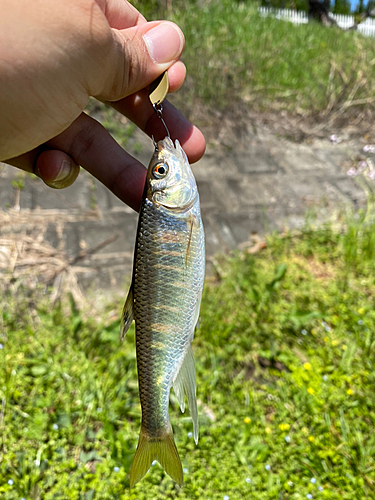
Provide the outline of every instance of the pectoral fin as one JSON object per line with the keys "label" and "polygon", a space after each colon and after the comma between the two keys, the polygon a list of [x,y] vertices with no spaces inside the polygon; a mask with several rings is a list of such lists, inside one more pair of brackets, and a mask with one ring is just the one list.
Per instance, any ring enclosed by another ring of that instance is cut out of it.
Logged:
{"label": "pectoral fin", "polygon": [[194,354],[190,345],[186,354],[179,372],[173,384],[173,387],[182,412],[186,411],[185,410],[184,393],[186,393],[190,413],[192,417],[193,423],[194,439],[197,445],[199,432],[198,421],[198,415],[196,399],[196,380]]}
{"label": "pectoral fin", "polygon": [[129,290],[128,295],[123,308],[121,319],[121,340],[123,340],[134,318],[133,306],[134,300],[133,287],[133,283]]}
{"label": "pectoral fin", "polygon": [[187,244],[186,253],[185,263],[185,267],[189,267],[188,266],[190,262],[191,252],[191,244],[193,233],[194,227],[199,227],[199,220],[195,215],[191,215],[187,223],[189,231],[189,235]]}

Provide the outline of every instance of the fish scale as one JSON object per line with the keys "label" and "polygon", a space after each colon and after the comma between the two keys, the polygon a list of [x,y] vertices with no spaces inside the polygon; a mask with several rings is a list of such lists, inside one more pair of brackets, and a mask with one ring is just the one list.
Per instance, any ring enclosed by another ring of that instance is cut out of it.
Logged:
{"label": "fish scale", "polygon": [[[124,306],[122,321],[122,334],[124,336],[134,316],[136,327],[136,343],[139,389],[142,412],[142,424],[137,450],[130,473],[131,487],[144,476],[154,459],[158,460],[167,473],[181,486],[183,478],[181,462],[174,441],[168,412],[170,391],[173,384],[182,412],[185,408],[184,393],[186,394],[193,421],[194,437],[198,441],[198,417],[196,404],[195,373],[194,358],[191,347],[198,316],[203,285],[205,257],[204,250],[204,233],[200,213],[199,198],[195,181],[185,154],[177,141],[175,146],[168,137],[158,143],[148,169],[145,191],[139,218],[132,285]],[[160,173],[156,170],[161,166]]]}
{"label": "fish scale", "polygon": [[[189,271],[185,269],[186,246],[188,231],[186,220],[176,220],[156,207],[146,199],[142,211],[141,218],[142,222],[139,230],[135,271],[136,280],[134,287],[134,318],[142,327],[141,335],[137,336],[137,356],[141,403],[143,411],[143,421],[146,431],[157,428],[164,429],[169,423],[168,409],[170,389],[175,375],[184,355],[181,346],[187,345],[188,337],[192,329],[192,307],[179,308],[179,314],[173,314],[161,307],[167,299],[172,306],[186,300],[188,305],[195,300],[194,289],[175,287],[174,283],[189,283]],[[151,329],[151,325],[156,323],[163,325],[173,325],[173,334]],[[161,243],[164,233],[172,229],[175,234],[174,241]],[[160,254],[164,253],[162,258],[168,261],[170,268],[161,270],[157,267],[160,262]],[[163,412],[158,415],[160,421],[155,421],[153,408],[162,408]],[[156,382],[161,372],[165,373],[162,386]],[[156,342],[163,344],[163,357],[155,346]],[[178,255],[167,255],[170,251],[178,253]],[[190,280],[192,284],[194,288],[194,280]],[[143,359],[148,361],[143,364]]]}

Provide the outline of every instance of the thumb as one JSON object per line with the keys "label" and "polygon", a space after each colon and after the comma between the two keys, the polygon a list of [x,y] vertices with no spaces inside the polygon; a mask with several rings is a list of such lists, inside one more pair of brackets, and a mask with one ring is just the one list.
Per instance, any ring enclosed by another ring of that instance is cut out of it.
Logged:
{"label": "thumb", "polygon": [[164,21],[156,21],[121,30],[112,29],[114,42],[112,58],[104,82],[104,87],[100,93],[94,96],[101,100],[117,101],[146,87],[179,59],[184,47],[184,37],[182,31],[175,23]]}

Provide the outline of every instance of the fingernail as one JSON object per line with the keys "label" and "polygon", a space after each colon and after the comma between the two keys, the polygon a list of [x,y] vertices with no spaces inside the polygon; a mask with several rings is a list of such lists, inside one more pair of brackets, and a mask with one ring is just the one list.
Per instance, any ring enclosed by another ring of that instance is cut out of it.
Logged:
{"label": "fingernail", "polygon": [[175,24],[167,22],[163,22],[145,33],[143,36],[147,49],[152,60],[157,63],[168,63],[178,58],[182,51],[184,43],[184,37],[180,29]]}
{"label": "fingernail", "polygon": [[56,177],[52,180],[48,182],[45,181],[46,184],[51,187],[57,189],[61,189],[70,186],[76,179],[79,173],[80,169],[79,165],[72,164],[65,160],[64,160],[61,165],[59,172]]}
{"label": "fingernail", "polygon": [[58,174],[55,178],[53,182],[59,182],[63,180],[67,177],[69,176],[71,169],[71,165],[68,161],[64,160],[62,163],[61,167]]}

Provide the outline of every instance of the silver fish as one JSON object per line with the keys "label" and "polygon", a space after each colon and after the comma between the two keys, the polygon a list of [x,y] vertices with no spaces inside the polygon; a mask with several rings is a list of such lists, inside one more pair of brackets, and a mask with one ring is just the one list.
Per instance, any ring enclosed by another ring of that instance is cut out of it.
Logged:
{"label": "silver fish", "polygon": [[136,343],[139,389],[142,411],[142,422],[138,445],[130,473],[130,487],[134,486],[147,472],[153,461],[157,460],[176,483],[182,486],[183,476],[181,463],[174,440],[168,412],[170,390],[173,385],[182,413],[185,409],[184,392],[187,397],[189,409],[192,417],[195,443],[198,443],[198,417],[196,399],[196,383],[194,358],[191,345],[198,319],[205,272],[205,250],[204,233],[200,211],[199,197],[195,180],[185,153],[176,139],[175,146],[170,138],[166,137],[163,141],[159,141],[149,165],[142,205],[139,217],[132,283],[122,314],[122,336],[124,336],[134,317],[136,330]]}

